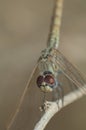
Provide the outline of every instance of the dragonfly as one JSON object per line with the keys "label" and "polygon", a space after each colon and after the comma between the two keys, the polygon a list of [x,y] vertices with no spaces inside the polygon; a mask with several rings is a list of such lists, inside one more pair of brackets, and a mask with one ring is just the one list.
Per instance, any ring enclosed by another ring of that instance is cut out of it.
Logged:
{"label": "dragonfly", "polygon": [[61,21],[63,5],[63,0],[56,0],[55,6],[54,9],[54,14],[52,18],[52,22],[50,30],[49,38],[48,38],[46,50],[45,48],[41,53],[41,55],[38,60],[31,75],[26,87],[21,97],[20,102],[16,111],[9,125],[8,126],[8,130],[9,130],[15,120],[15,119],[19,112],[23,103],[23,101],[28,90],[29,86],[31,86],[30,84],[33,80],[33,76],[34,76],[37,70],[39,70],[39,73],[37,77],[36,75],[36,79],[35,81],[39,90],[45,94],[50,93],[56,90],[57,90],[57,99],[61,98],[63,102],[64,95],[62,86],[62,82],[60,81],[59,80],[59,76],[62,74],[77,87],[75,88],[78,89],[83,93],[86,94],[86,79],[80,71],[58,50],[59,41],[60,37],[60,31]]}
{"label": "dragonfly", "polygon": [[44,93],[51,92],[56,89],[57,89],[58,93],[61,97],[59,98],[63,98],[63,91],[61,87],[61,84],[58,79],[59,76],[62,72],[76,87],[77,88],[84,93],[86,93],[86,87],[85,89],[86,79],[76,67],[68,60],[67,59],[58,49],[60,33],[61,20],[62,14],[63,0],[57,0],[56,3],[54,13],[54,20],[51,29],[48,42],[48,45],[46,49],[42,51],[41,55],[38,61],[38,66],[40,74],[39,75],[37,78],[37,85],[40,89],[40,90],[44,92]]}

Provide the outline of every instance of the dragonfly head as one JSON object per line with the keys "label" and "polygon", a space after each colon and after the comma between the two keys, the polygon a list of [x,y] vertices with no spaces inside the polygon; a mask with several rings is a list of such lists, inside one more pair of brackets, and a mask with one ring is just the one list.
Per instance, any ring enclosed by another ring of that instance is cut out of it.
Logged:
{"label": "dragonfly head", "polygon": [[37,86],[44,92],[52,92],[53,91],[53,87],[54,89],[56,85],[56,80],[54,74],[53,76],[52,72],[49,71],[45,71],[44,73],[38,76],[37,81]]}

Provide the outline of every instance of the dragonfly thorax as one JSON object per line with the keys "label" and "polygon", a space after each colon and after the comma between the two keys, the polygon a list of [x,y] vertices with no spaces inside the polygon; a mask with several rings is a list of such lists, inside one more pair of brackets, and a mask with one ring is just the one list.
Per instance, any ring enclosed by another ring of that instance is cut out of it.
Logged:
{"label": "dragonfly thorax", "polygon": [[53,72],[48,71],[44,71],[46,72],[43,72],[43,74],[39,75],[37,79],[37,86],[44,92],[52,92],[55,87],[56,89],[57,83],[55,76],[51,73]]}

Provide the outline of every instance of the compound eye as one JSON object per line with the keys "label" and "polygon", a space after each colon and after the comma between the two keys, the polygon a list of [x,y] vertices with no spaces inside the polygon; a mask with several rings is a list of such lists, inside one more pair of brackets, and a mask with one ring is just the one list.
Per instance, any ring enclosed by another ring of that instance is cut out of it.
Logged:
{"label": "compound eye", "polygon": [[55,83],[54,77],[50,75],[47,75],[44,79],[45,82],[52,85],[53,84]]}
{"label": "compound eye", "polygon": [[37,86],[40,87],[44,79],[44,77],[40,75],[39,77],[38,75],[37,82]]}

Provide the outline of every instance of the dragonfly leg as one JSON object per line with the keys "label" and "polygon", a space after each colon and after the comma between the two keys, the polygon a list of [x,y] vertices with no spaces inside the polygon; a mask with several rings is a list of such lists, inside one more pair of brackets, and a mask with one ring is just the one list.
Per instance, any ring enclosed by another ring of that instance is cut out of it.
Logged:
{"label": "dragonfly leg", "polygon": [[57,88],[55,88],[52,93],[52,101],[54,101],[58,99],[59,100],[58,96],[59,98],[58,93],[56,89]]}
{"label": "dragonfly leg", "polygon": [[57,88],[57,90],[59,94],[59,96],[62,102],[62,106],[63,106],[64,100],[64,91],[61,85],[61,83],[60,83]]}
{"label": "dragonfly leg", "polygon": [[63,106],[64,100],[64,92],[62,87],[60,83],[59,83],[57,87],[53,90],[53,99],[54,101],[57,100],[58,108],[59,106],[59,100],[60,98],[62,102],[62,106]]}
{"label": "dragonfly leg", "polygon": [[58,108],[59,110],[59,103],[60,95],[56,88],[55,88],[52,93],[53,94],[52,97],[52,101],[57,101]]}

